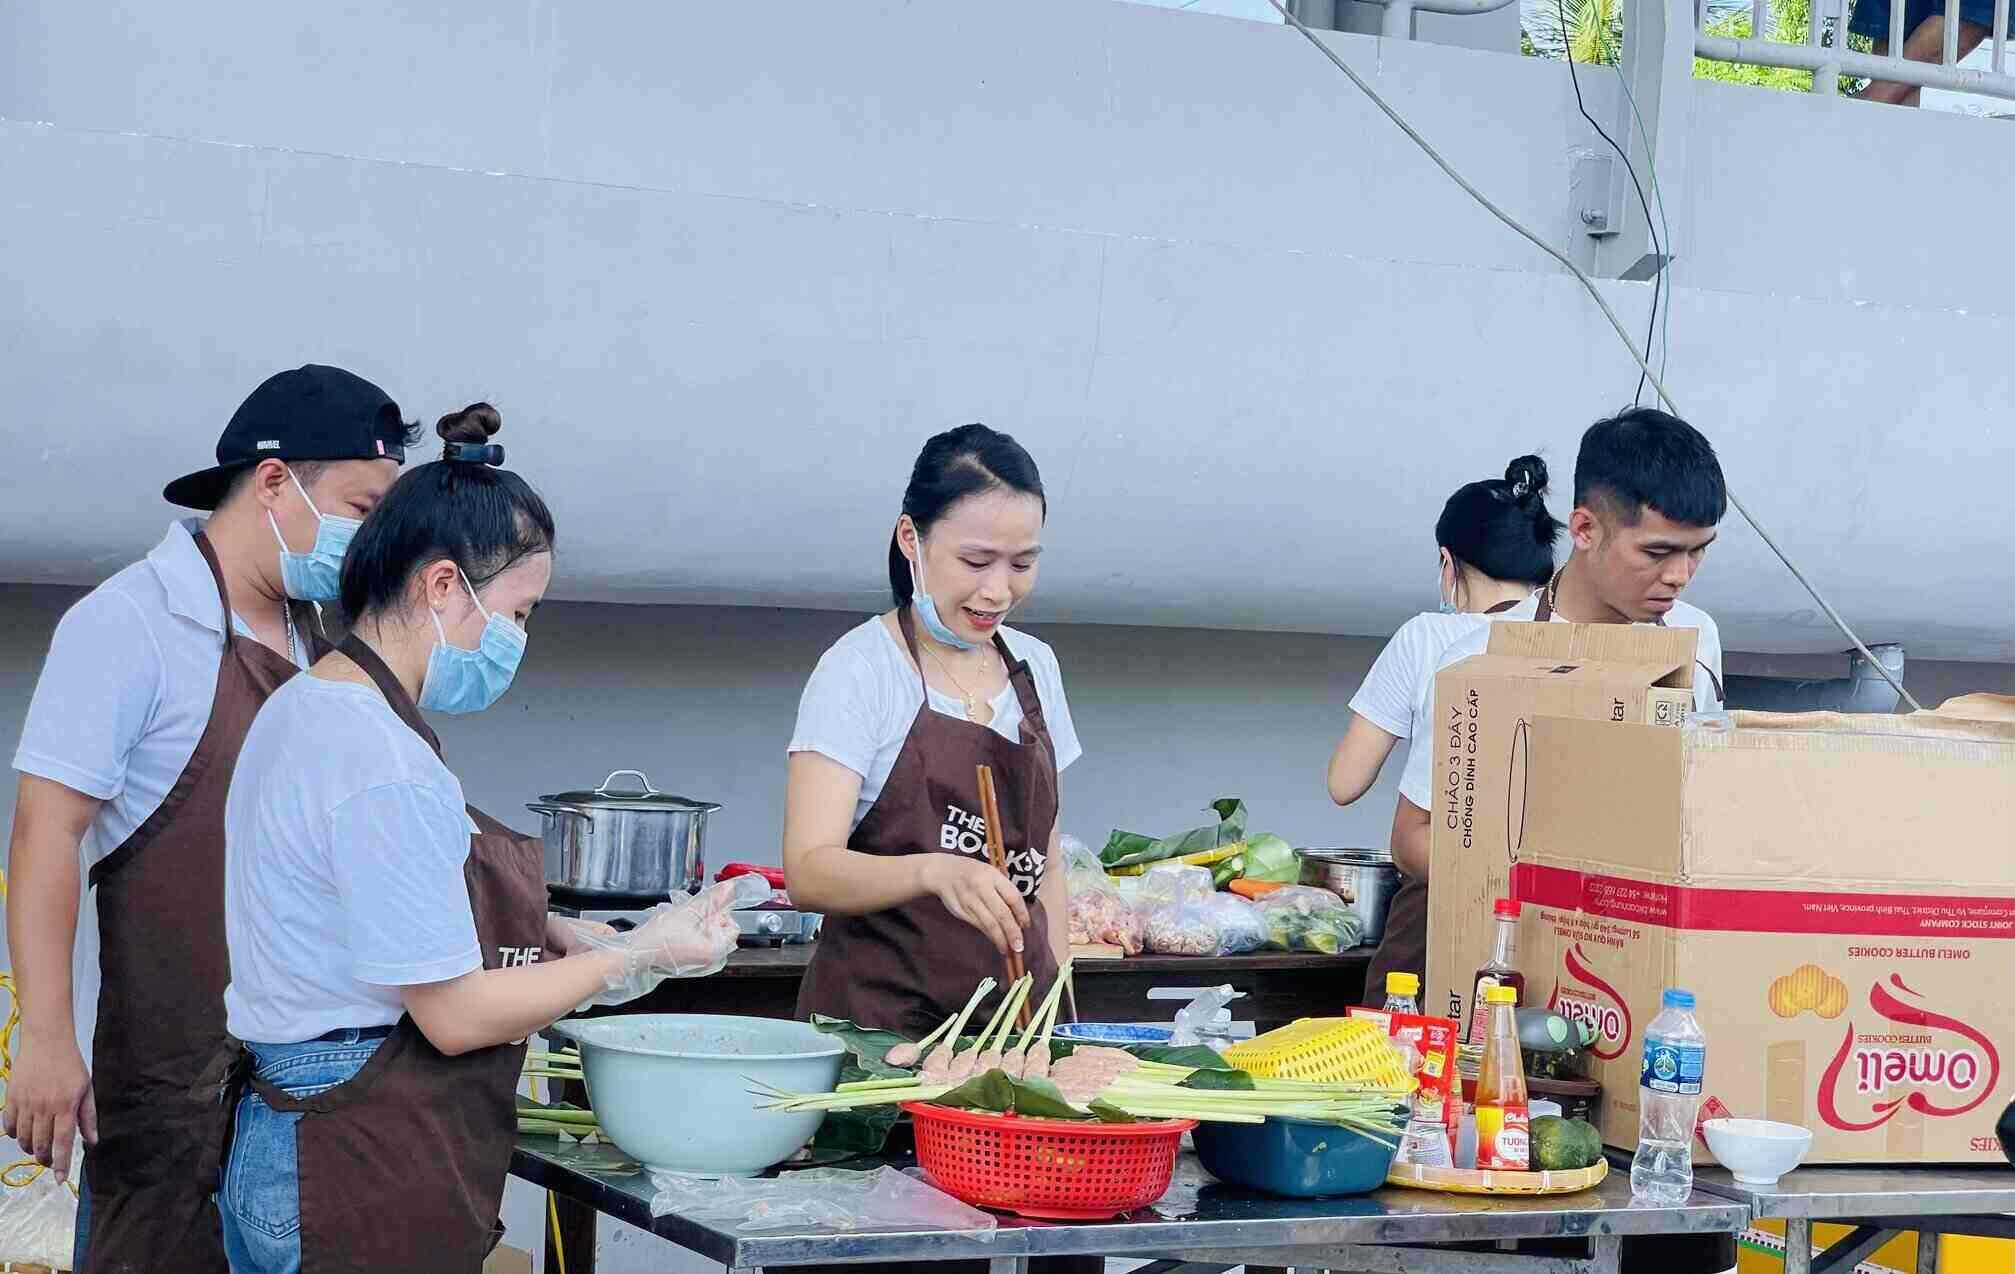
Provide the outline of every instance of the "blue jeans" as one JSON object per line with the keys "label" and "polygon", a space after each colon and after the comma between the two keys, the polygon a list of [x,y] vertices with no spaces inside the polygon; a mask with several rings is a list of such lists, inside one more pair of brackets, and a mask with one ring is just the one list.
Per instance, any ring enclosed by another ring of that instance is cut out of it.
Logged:
{"label": "blue jeans", "polygon": [[90,1193],[85,1178],[85,1168],[80,1163],[72,1181],[78,1192],[78,1207],[73,1242],[73,1255],[72,1270],[84,1270],[88,1244],[90,1209]]}
{"label": "blue jeans", "polygon": [[[258,1093],[247,1088],[235,1112],[233,1139],[219,1198],[225,1247],[233,1274],[298,1274],[301,1267],[299,1183],[296,1135],[300,1114],[275,1111]],[[260,1078],[294,1097],[314,1096],[356,1075],[382,1042],[382,1037],[362,1038],[353,1030],[298,1044],[247,1044]]]}

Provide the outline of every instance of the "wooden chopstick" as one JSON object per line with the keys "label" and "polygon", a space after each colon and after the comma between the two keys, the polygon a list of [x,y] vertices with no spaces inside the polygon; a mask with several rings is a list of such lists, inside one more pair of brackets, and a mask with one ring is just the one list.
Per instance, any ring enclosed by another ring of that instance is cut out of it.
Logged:
{"label": "wooden chopstick", "polygon": [[[987,849],[991,866],[1013,883],[1008,870],[994,779],[990,766],[981,763],[977,768],[978,783],[986,832]],[[1010,987],[1026,974],[1022,954],[1011,949],[1005,956]],[[1017,1026],[1026,1032],[1031,1020],[1030,1004],[1033,995],[1024,998],[1017,1016]]]}

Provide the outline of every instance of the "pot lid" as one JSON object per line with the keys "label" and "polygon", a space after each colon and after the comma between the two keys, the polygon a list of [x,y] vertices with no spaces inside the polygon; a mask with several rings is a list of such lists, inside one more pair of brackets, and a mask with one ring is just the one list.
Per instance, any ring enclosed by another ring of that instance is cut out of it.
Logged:
{"label": "pot lid", "polygon": [[[712,812],[723,808],[717,803],[698,801],[656,789],[640,770],[620,770],[610,774],[598,788],[591,790],[576,790],[540,797],[543,802],[587,808],[678,811],[683,812]],[[635,780],[620,784],[617,780]]]}
{"label": "pot lid", "polygon": [[1393,866],[1393,859],[1389,852],[1362,848],[1299,848],[1294,852],[1303,859],[1346,865]]}

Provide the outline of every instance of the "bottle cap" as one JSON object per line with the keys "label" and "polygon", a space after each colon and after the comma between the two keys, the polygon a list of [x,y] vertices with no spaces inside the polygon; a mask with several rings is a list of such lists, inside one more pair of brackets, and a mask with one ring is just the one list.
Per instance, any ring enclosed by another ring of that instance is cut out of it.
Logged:
{"label": "bottle cap", "polygon": [[1493,908],[1493,914],[1498,917],[1517,919],[1521,913],[1521,904],[1517,899],[1496,899]]}
{"label": "bottle cap", "polygon": [[1695,996],[1690,991],[1674,988],[1668,988],[1663,995],[1663,1007],[1690,1010],[1695,1007]]}
{"label": "bottle cap", "polygon": [[1388,995],[1417,996],[1421,984],[1418,975],[1408,972],[1390,972],[1386,980],[1386,990]]}
{"label": "bottle cap", "polygon": [[1510,986],[1500,985],[1487,988],[1485,992],[1486,1003],[1493,1005],[1516,1005],[1518,994],[1517,989]]}

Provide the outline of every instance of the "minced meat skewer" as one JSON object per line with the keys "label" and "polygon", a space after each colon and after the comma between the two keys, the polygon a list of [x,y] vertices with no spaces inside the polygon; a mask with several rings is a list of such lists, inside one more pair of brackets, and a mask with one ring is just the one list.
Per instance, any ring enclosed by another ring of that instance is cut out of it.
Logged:
{"label": "minced meat skewer", "polygon": [[951,1067],[954,1060],[957,1041],[966,1023],[987,994],[993,990],[996,984],[994,978],[988,977],[982,980],[949,1031],[924,1062],[920,1077],[924,1084],[941,1084],[947,1082]]}

